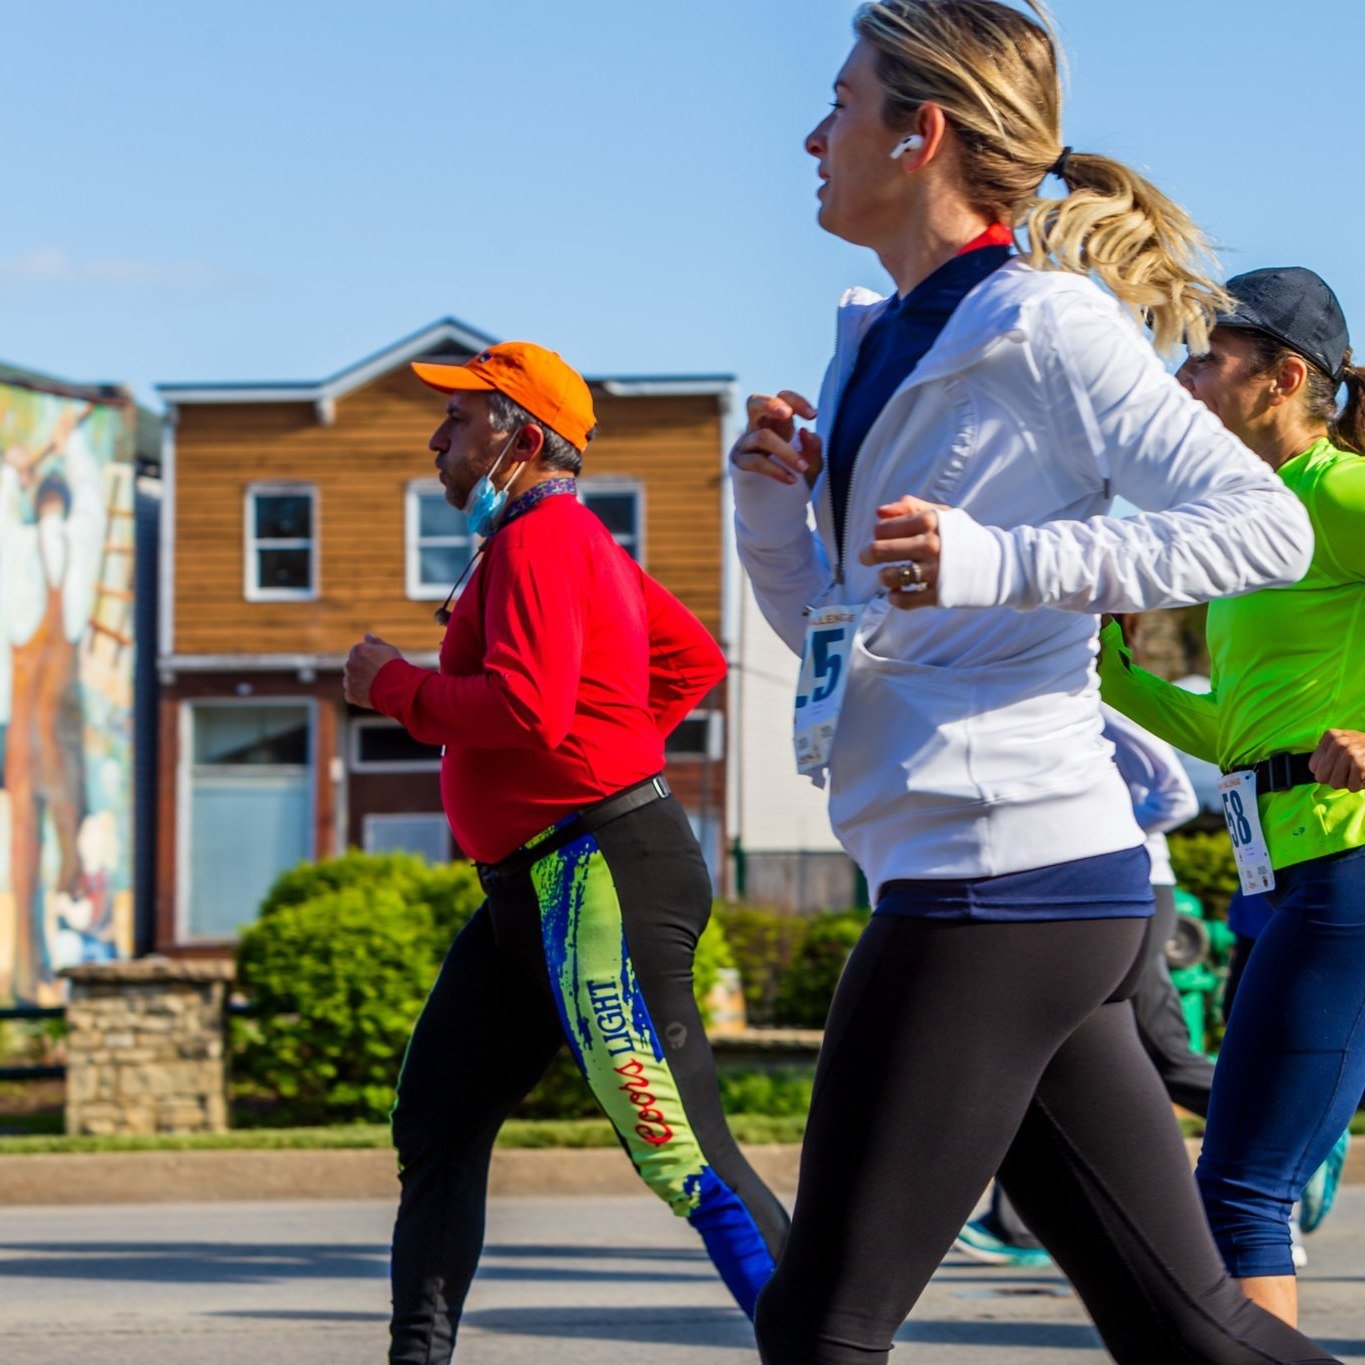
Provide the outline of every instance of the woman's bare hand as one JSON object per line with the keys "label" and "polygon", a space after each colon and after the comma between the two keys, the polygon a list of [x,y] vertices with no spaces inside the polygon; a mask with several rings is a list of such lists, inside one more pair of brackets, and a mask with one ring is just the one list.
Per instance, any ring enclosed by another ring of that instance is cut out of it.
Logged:
{"label": "woman's bare hand", "polygon": [[893,606],[907,610],[936,604],[941,549],[938,512],[942,506],[906,495],[896,502],[878,508],[874,539],[860,551],[860,561],[867,566],[883,565],[879,578],[888,591],[888,599]]}
{"label": "woman's bare hand", "polygon": [[823,462],[820,438],[810,430],[796,428],[796,418],[812,420],[817,416],[814,407],[797,392],[783,390],[777,396],[751,395],[747,401],[748,425],[733,447],[730,456],[731,463],[738,469],[761,474],[790,485],[802,478],[812,486]]}

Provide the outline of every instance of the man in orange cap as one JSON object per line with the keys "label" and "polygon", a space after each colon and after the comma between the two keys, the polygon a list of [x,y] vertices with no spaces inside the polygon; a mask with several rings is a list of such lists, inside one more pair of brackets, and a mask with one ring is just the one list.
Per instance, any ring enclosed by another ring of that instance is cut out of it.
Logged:
{"label": "man in orange cap", "polygon": [[474,858],[488,899],[455,941],[411,1038],[393,1119],[403,1187],[393,1243],[392,1363],[447,1361],[481,1247],[488,1164],[495,1134],[566,1042],[645,1183],[697,1229],[726,1284],[749,1314],[786,1235],[786,1213],[739,1153],[721,1111],[711,1056],[691,989],[692,958],[710,911],[710,878],[687,819],[661,775],[667,734],[725,674],[724,658],[701,622],[638,566],[576,497],[576,476],[596,423],[589,386],[560,357],[529,342],[494,345],[464,365],[417,362],[416,375],[447,396],[446,415],[430,442],[447,496],[484,540],[468,581],[447,613],[438,671],[418,668],[373,635],[352,649],[345,671],[346,698],[391,716],[423,743],[443,745],[442,800],[459,846]]}

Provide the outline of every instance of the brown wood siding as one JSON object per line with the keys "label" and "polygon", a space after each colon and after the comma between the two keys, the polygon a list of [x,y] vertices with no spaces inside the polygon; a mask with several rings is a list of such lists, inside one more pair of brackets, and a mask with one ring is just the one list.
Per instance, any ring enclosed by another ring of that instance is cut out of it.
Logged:
{"label": "brown wood siding", "polygon": [[[190,405],[180,411],[176,436],[174,528],[175,541],[173,651],[178,654],[341,654],[368,629],[408,651],[435,651],[441,633],[431,618],[436,602],[407,600],[405,581],[405,493],[409,482],[434,475],[426,442],[442,411],[439,398],[402,368],[337,402],[334,424],[321,425],[311,404]],[[716,398],[614,398],[600,392],[594,394],[602,433],[589,449],[584,475],[631,476],[644,486],[646,567],[719,634],[722,606],[720,413]],[[317,600],[259,603],[246,600],[244,588],[244,507],[248,485],[271,481],[312,483],[317,487]]]}

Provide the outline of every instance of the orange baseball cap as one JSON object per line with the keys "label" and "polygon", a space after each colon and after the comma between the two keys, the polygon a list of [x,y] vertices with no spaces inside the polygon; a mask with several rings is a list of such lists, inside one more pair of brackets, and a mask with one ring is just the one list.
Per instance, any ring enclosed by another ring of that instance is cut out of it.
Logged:
{"label": "orange baseball cap", "polygon": [[412,362],[412,370],[421,381],[441,393],[460,391],[499,391],[551,428],[582,453],[596,422],[590,390],[584,379],[557,354],[532,343],[515,341],[496,344],[460,366],[434,360]]}

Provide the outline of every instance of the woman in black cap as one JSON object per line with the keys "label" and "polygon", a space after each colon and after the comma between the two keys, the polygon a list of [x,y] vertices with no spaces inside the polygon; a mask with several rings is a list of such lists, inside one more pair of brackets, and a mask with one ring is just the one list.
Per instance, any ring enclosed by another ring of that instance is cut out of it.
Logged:
{"label": "woman in black cap", "polygon": [[1290,1208],[1306,1180],[1328,1157],[1365,1091],[1365,732],[1365,525],[1365,371],[1353,365],[1344,313],[1331,289],[1309,269],[1287,268],[1252,271],[1228,283],[1235,307],[1219,319],[1206,354],[1191,355],[1179,373],[1180,381],[1272,468],[1305,505],[1317,542],[1309,572],[1298,584],[1214,602],[1207,623],[1214,690],[1197,696],[1135,668],[1114,624],[1104,631],[1101,674],[1105,699],[1175,745],[1221,766],[1224,804],[1245,893],[1263,893],[1274,911],[1246,965],[1216,1071],[1197,1180],[1224,1260],[1249,1297],[1292,1323],[1298,1314],[1289,1225]]}

